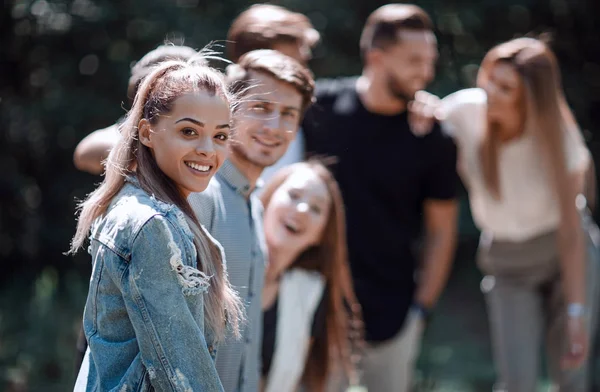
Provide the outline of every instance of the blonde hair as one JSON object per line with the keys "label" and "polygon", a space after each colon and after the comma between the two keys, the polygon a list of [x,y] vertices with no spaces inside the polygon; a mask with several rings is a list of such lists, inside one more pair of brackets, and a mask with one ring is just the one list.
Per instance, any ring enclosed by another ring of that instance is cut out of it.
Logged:
{"label": "blonde hair", "polygon": [[70,252],[74,253],[82,246],[94,221],[105,213],[111,201],[123,187],[127,175],[135,174],[143,190],[164,202],[172,204],[181,209],[194,236],[194,244],[198,253],[198,268],[211,277],[211,285],[205,303],[205,315],[206,321],[218,340],[224,338],[225,320],[235,335],[239,336],[240,323],[243,319],[243,305],[237,293],[232,289],[225,271],[219,248],[206,236],[186,198],[179,191],[175,183],[160,170],[149,148],[141,143],[138,136],[138,124],[144,118],[154,125],[160,116],[170,112],[176,99],[184,94],[200,91],[223,97],[233,108],[235,99],[229,92],[221,73],[201,63],[208,57],[201,52],[198,56],[187,61],[166,61],[158,64],[143,80],[135,97],[133,105],[125,121],[120,127],[121,137],[118,145],[112,149],[107,159],[105,177],[100,186],[81,203],[76,233],[72,241]]}

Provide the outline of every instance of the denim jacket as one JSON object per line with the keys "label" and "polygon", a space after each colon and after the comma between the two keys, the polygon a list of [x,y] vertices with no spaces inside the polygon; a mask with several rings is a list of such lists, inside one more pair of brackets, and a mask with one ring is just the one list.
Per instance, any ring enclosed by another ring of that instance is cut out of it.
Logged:
{"label": "denim jacket", "polygon": [[192,235],[181,210],[175,206],[158,201],[140,188],[135,179],[129,179],[124,187],[113,199],[106,213],[96,220],[91,231],[90,253],[93,261],[93,268],[84,315],[84,330],[89,345],[75,387],[75,391],[183,391],[205,392],[223,391],[214,363],[214,344],[204,326],[204,295],[209,287],[209,279],[197,269],[197,255]]}

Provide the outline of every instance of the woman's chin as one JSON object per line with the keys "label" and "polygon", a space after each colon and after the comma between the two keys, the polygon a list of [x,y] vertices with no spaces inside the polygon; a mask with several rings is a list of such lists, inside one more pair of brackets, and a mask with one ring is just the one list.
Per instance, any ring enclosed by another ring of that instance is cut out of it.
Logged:
{"label": "woman's chin", "polygon": [[190,194],[195,193],[199,193],[203,192],[207,189],[208,185],[208,180],[207,182],[197,183],[192,184],[185,186],[180,186],[180,189],[184,195],[186,195],[188,198]]}
{"label": "woman's chin", "polygon": [[267,234],[267,242],[269,246],[281,250],[285,250],[295,248],[296,242],[294,238],[290,235],[286,233],[279,233],[274,235],[268,236]]}
{"label": "woman's chin", "polygon": [[268,234],[266,238],[267,240],[267,244],[271,247],[278,249],[284,248],[286,243],[285,239],[284,239],[279,236],[268,236]]}

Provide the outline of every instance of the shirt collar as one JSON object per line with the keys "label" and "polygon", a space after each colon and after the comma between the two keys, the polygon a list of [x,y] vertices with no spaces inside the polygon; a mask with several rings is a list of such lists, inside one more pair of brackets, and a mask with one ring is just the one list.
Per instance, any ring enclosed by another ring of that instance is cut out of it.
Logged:
{"label": "shirt collar", "polygon": [[[236,191],[241,194],[245,197],[249,197],[253,190],[250,185],[249,181],[230,160],[226,160],[221,167],[217,173],[217,175],[223,180],[232,188]],[[259,188],[262,182],[258,180],[256,186],[254,189]]]}

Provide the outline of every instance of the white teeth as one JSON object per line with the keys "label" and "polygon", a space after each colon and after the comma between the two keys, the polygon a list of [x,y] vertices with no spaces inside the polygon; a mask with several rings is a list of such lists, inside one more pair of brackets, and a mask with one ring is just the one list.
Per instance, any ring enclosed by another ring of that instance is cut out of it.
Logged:
{"label": "white teeth", "polygon": [[198,171],[206,172],[210,170],[210,166],[202,165],[197,164],[192,162],[186,162],[186,165]]}

